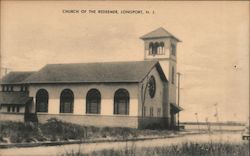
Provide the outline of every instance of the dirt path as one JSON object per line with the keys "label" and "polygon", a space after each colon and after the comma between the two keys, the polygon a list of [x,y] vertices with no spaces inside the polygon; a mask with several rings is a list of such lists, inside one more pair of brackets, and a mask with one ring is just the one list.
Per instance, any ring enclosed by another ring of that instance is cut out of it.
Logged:
{"label": "dirt path", "polygon": [[241,134],[239,133],[216,133],[218,134],[207,135],[209,134],[192,135],[188,135],[181,137],[170,138],[160,139],[148,140],[140,141],[118,142],[100,143],[78,144],[64,145],[56,146],[44,147],[46,146],[39,147],[17,148],[4,149],[0,149],[0,155],[3,156],[32,156],[36,155],[47,156],[56,156],[64,154],[68,152],[68,153],[82,151],[80,152],[88,153],[94,151],[96,151],[106,149],[124,149],[126,146],[129,147],[133,146],[138,148],[145,147],[167,146],[175,144],[179,144],[187,142],[222,142],[238,143],[243,142],[241,139]]}

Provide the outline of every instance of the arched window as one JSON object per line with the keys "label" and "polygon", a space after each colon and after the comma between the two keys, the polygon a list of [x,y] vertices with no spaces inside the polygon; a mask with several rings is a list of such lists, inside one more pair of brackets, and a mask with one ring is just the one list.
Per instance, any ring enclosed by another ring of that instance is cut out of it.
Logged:
{"label": "arched window", "polygon": [[49,95],[47,91],[48,90],[42,89],[40,89],[36,94],[36,112],[48,112],[48,103]]}
{"label": "arched window", "polygon": [[93,114],[100,114],[100,108],[101,96],[100,92],[96,89],[92,89],[88,91],[86,99],[86,113]]}
{"label": "arched window", "polygon": [[157,54],[162,54],[162,47],[160,46],[158,46],[157,50]]}
{"label": "arched window", "polygon": [[155,45],[154,46],[152,54],[155,55],[156,55],[158,51],[159,43],[157,42],[153,44]]}
{"label": "arched window", "polygon": [[160,44],[160,50],[159,54],[164,54],[164,43],[162,41]]}
{"label": "arched window", "polygon": [[149,92],[150,97],[153,98],[155,94],[156,90],[156,84],[154,76],[151,76],[148,82],[148,86]]}
{"label": "arched window", "polygon": [[73,113],[74,96],[73,92],[69,89],[65,89],[61,92],[60,101],[60,113]]}
{"label": "arched window", "polygon": [[118,114],[127,115],[129,114],[129,92],[125,89],[119,89],[115,92],[114,99],[114,114]]}
{"label": "arched window", "polygon": [[171,81],[173,85],[175,82],[175,70],[173,66],[172,68],[172,81]]}
{"label": "arched window", "polygon": [[154,47],[154,44],[151,42],[150,41],[149,48],[149,55],[152,55]]}

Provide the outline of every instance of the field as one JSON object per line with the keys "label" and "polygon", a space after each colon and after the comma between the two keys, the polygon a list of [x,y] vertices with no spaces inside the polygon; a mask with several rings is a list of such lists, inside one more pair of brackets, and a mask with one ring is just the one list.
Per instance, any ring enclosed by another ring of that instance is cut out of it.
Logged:
{"label": "field", "polygon": [[[157,129],[159,130],[154,130],[146,129],[142,130],[126,128],[116,128],[102,127],[104,128],[81,126],[52,119],[44,124],[10,122],[0,122],[0,145],[15,143],[19,143],[24,144],[28,143],[51,142],[56,142],[78,140],[82,141],[100,139],[107,140],[103,142],[78,143],[68,144],[54,144],[58,146],[45,146],[27,147],[11,148],[4,148],[0,149],[0,153],[4,155],[25,155],[25,156],[32,155],[37,152],[40,154],[48,156],[54,155],[59,156],[169,156],[227,156],[249,156],[249,142],[243,141],[241,138],[241,132],[237,131],[228,132],[230,131],[210,133],[196,133],[190,134],[186,133]],[[162,137],[157,139],[139,139],[142,138],[153,137]],[[117,141],[106,142],[112,139]],[[132,138],[136,140],[129,140]]]}

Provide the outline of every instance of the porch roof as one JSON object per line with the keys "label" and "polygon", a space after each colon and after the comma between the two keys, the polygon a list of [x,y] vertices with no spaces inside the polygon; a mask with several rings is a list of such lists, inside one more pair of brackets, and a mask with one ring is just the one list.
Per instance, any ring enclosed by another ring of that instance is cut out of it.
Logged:
{"label": "porch roof", "polygon": [[27,93],[21,92],[0,92],[0,105],[24,105],[31,100],[32,100],[32,97],[29,97]]}
{"label": "porch roof", "polygon": [[23,82],[26,78],[35,73],[36,72],[18,72],[14,71],[16,72],[11,72],[7,74],[7,75],[2,78],[0,83],[3,84],[22,84],[22,80]]}
{"label": "porch roof", "polygon": [[174,103],[170,103],[171,108],[171,112],[172,111],[175,113],[177,113],[185,109],[183,109],[183,108],[179,106]]}

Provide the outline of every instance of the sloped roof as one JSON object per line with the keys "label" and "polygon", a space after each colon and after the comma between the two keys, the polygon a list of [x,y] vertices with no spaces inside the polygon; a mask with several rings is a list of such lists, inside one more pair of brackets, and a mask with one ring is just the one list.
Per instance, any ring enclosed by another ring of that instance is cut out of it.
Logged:
{"label": "sloped roof", "polygon": [[0,92],[0,104],[3,105],[7,105],[11,104],[16,105],[24,105],[29,101],[33,99],[27,95],[29,94],[22,92]]}
{"label": "sloped roof", "polygon": [[169,37],[173,37],[175,39],[180,42],[180,40],[163,28],[161,27],[157,29],[146,34],[141,37],[141,39],[144,39],[157,38]]}
{"label": "sloped roof", "polygon": [[159,72],[161,76],[162,80],[166,81],[167,80],[161,68],[159,63],[156,61],[134,61],[132,62],[114,62],[92,63],[86,63],[64,64],[49,64],[44,67],[39,71],[33,74],[26,79],[23,83],[31,83],[29,84],[36,83],[74,83],[105,82],[138,82],[142,81],[149,72],[155,67],[156,67]]}
{"label": "sloped roof", "polygon": [[1,84],[18,84],[25,80],[27,77],[36,72],[10,72],[10,73],[3,77],[1,81]]}

